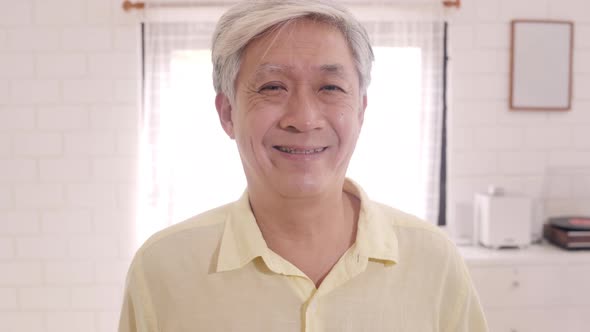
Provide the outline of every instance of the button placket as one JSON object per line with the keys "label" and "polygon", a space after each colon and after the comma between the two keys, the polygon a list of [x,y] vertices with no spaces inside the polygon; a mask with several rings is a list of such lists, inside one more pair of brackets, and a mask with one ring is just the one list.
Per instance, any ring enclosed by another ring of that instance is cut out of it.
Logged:
{"label": "button placket", "polygon": [[316,314],[317,310],[317,300],[313,299],[312,299],[308,307],[309,308],[308,311],[312,314]]}
{"label": "button placket", "polygon": [[315,332],[317,327],[317,318],[318,320],[317,314],[318,306],[317,299],[317,295],[314,294],[311,298],[307,303],[305,309],[305,327],[306,325],[305,331],[308,332]]}

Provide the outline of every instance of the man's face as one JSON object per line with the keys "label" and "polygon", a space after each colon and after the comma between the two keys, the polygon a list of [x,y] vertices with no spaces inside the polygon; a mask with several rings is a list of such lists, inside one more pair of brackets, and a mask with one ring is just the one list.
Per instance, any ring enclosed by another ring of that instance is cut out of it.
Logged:
{"label": "man's face", "polygon": [[358,77],[351,52],[341,32],[330,25],[309,20],[299,20],[251,42],[245,49],[236,83],[236,99],[231,105],[223,95],[219,95],[216,101],[222,124],[228,135],[236,140],[250,189],[292,198],[312,196],[328,192],[341,190],[347,167],[356,144],[363,120],[366,98],[360,95]]}

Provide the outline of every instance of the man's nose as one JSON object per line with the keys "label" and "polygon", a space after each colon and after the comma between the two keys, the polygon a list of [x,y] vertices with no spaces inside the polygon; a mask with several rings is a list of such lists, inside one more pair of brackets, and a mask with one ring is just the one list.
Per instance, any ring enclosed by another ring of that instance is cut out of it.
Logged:
{"label": "man's nose", "polygon": [[325,125],[325,119],[318,97],[314,92],[307,89],[298,89],[298,91],[290,97],[286,107],[286,109],[279,123],[281,128],[296,132],[305,132],[323,128]]}

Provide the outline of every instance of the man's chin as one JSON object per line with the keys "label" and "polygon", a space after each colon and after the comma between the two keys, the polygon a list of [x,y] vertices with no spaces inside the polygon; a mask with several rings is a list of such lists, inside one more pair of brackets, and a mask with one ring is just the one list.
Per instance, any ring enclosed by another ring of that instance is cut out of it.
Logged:
{"label": "man's chin", "polygon": [[289,179],[283,179],[277,182],[275,186],[275,189],[281,197],[295,199],[314,198],[336,190],[341,190],[341,188],[335,188],[336,184],[328,180],[326,175],[323,176],[317,176],[313,177],[307,176],[302,178],[294,177],[289,177]]}

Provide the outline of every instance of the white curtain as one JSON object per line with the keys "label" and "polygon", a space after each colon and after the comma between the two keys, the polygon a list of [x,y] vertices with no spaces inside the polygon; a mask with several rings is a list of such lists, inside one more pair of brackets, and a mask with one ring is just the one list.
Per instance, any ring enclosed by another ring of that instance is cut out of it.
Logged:
{"label": "white curtain", "polygon": [[214,26],[214,22],[145,22],[144,27],[144,87],[143,128],[141,140],[141,151],[138,217],[136,225],[137,243],[141,243],[153,232],[211,208],[238,198],[246,186],[240,165],[237,150],[221,128],[214,105],[214,90],[212,84],[212,69],[209,50]]}
{"label": "white curtain", "polygon": [[372,40],[376,55],[373,71],[373,79],[368,92],[369,105],[367,109],[365,122],[358,145],[349,170],[349,175],[360,182],[372,198],[416,215],[433,223],[437,223],[439,207],[443,101],[444,23],[441,16],[437,19],[428,14],[428,19],[420,18],[408,19],[400,18],[392,22],[385,20],[364,22]]}
{"label": "white curtain", "polygon": [[[245,188],[246,184],[235,144],[222,132],[214,105],[210,55],[211,37],[217,15],[224,10],[220,7],[200,7],[194,4],[189,8],[158,7],[148,1],[144,29],[144,96],[142,133],[137,231],[138,243],[157,230],[214,207],[237,199]],[[400,9],[375,3],[360,15],[372,39],[376,54],[372,82],[368,94],[369,104],[362,133],[348,175],[363,186],[371,198],[401,209],[435,223],[438,215],[438,204],[442,103],[443,29],[441,5],[435,5]]]}

